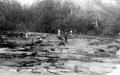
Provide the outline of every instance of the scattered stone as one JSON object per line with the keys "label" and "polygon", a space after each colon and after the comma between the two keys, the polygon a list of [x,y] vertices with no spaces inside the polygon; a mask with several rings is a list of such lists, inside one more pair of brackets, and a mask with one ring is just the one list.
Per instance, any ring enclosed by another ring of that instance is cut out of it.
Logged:
{"label": "scattered stone", "polygon": [[118,55],[119,57],[120,53],[120,48],[116,53],[116,55]]}
{"label": "scattered stone", "polygon": [[75,65],[74,68],[74,72],[78,73],[81,72],[89,72],[89,68],[84,66],[79,65]]}
{"label": "scattered stone", "polygon": [[61,42],[57,45],[61,46],[65,46],[65,42]]}

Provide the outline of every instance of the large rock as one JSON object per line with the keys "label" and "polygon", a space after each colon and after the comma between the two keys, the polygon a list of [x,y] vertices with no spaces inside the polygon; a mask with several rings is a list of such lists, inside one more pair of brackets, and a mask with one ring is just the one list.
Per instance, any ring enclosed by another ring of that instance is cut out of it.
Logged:
{"label": "large rock", "polygon": [[119,57],[120,53],[120,48],[116,53],[116,55],[118,55]]}
{"label": "large rock", "polygon": [[78,73],[79,72],[85,72],[83,73],[89,72],[89,68],[84,66],[79,65],[75,65],[74,68],[74,72]]}

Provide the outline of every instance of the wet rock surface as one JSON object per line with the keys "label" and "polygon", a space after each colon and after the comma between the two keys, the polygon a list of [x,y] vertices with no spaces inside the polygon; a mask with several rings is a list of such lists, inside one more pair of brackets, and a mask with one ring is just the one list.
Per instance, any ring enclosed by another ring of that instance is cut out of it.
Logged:
{"label": "wet rock surface", "polygon": [[[102,38],[98,37],[94,38],[94,37],[80,35],[78,38],[74,39],[73,38],[68,40],[68,43],[65,43],[61,38],[56,36],[57,35],[50,35],[49,33],[49,35],[45,37],[42,41],[42,42],[38,40],[37,39],[36,37],[32,38],[22,39],[23,38],[17,39],[19,38],[13,39],[8,39],[0,44],[0,68],[0,75],[12,75],[16,74],[21,75],[103,75],[108,74],[113,70],[117,69],[120,61],[119,54],[120,46],[119,42],[115,42],[118,40],[112,40],[108,38]],[[4,42],[5,44],[7,40],[8,41],[10,42],[9,44],[4,46]]]}

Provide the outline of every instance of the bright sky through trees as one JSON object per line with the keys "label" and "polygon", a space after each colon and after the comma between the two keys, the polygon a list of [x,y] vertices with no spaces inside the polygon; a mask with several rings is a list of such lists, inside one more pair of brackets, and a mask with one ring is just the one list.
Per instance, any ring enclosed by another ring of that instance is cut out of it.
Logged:
{"label": "bright sky through trees", "polygon": [[35,2],[37,0],[16,0],[22,4],[20,5],[28,5],[29,6]]}
{"label": "bright sky through trees", "polygon": [[[28,5],[28,6],[34,3],[36,0],[16,0],[19,2],[23,5]],[[104,3],[110,4],[114,5],[117,5],[117,1],[119,0],[100,0]],[[84,3],[89,0],[73,0],[75,2],[80,3]]]}

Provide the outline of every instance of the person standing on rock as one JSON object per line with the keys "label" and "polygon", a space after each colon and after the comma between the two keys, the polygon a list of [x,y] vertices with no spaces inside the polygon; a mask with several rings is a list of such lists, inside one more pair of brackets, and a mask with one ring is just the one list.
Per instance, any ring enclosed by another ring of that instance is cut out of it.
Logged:
{"label": "person standing on rock", "polygon": [[73,38],[73,32],[74,31],[70,30],[70,38]]}
{"label": "person standing on rock", "polygon": [[58,36],[61,36],[61,31],[62,30],[58,29]]}
{"label": "person standing on rock", "polygon": [[68,34],[69,33],[65,32],[64,37],[65,42],[67,43],[68,41]]}

